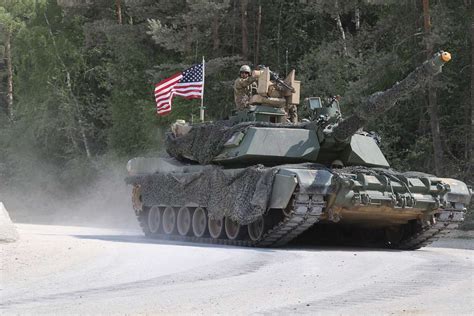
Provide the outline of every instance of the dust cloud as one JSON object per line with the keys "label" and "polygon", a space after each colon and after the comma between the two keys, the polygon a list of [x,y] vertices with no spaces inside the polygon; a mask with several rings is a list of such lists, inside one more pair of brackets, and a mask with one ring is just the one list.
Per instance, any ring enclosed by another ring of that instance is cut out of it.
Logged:
{"label": "dust cloud", "polygon": [[61,182],[48,176],[47,172],[40,170],[23,185],[15,187],[11,186],[3,186],[0,192],[0,200],[4,203],[14,223],[82,226],[112,228],[132,230],[139,230],[137,222],[131,205],[131,186],[125,184],[124,179],[127,175],[125,168],[126,161],[120,163],[108,164],[106,168],[95,175],[90,183],[81,185],[75,190],[67,190],[62,188]]}

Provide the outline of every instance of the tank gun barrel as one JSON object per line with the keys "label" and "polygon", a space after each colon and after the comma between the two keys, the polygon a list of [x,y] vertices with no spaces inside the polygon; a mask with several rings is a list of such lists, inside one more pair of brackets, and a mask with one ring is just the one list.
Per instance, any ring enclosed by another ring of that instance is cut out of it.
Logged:
{"label": "tank gun barrel", "polygon": [[396,83],[391,87],[384,91],[378,91],[369,96],[363,104],[357,109],[355,114],[340,122],[333,130],[334,137],[339,141],[345,141],[366,124],[369,118],[387,111],[395,105],[398,100],[417,89],[426,85],[436,75],[442,71],[442,66],[452,58],[449,52],[440,51],[431,58],[424,62],[402,80]]}

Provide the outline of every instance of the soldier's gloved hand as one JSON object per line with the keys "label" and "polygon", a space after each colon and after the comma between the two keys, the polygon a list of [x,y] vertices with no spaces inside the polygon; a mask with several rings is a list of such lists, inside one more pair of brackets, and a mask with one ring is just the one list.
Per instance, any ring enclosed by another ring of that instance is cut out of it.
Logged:
{"label": "soldier's gloved hand", "polygon": [[259,71],[254,70],[253,72],[252,70],[251,77],[253,82],[258,80],[260,73]]}

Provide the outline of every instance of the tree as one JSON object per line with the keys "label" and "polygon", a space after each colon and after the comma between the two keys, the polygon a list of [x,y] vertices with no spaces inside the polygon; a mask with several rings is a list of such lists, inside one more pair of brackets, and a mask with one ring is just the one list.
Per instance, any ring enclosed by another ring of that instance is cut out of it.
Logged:
{"label": "tree", "polygon": [[468,130],[466,134],[465,158],[468,163],[468,173],[474,173],[473,167],[474,153],[474,10],[474,6],[470,0],[465,2],[467,8],[470,9],[471,15],[471,21],[470,30],[471,38],[470,42],[471,58],[471,62],[470,66],[471,70],[471,75],[470,90],[471,94],[470,99],[470,107],[466,101],[466,125],[469,126],[470,124],[470,131]]}
{"label": "tree", "polygon": [[0,29],[3,35],[3,40],[5,48],[5,54],[4,52],[7,70],[7,113],[12,121],[14,117],[13,98],[14,100],[13,89],[13,71],[12,42],[15,36],[25,25],[25,20],[29,19],[34,14],[35,4],[35,0],[0,0]]}
{"label": "tree", "polygon": [[[435,167],[436,173],[440,175],[444,172],[443,168],[444,162],[443,164],[444,153],[443,148],[441,142],[441,137],[440,128],[437,105],[437,99],[436,90],[430,82],[428,85],[428,110],[430,118],[430,122],[432,139],[434,152],[434,157]],[[429,0],[423,0],[423,8],[424,26],[426,49],[426,55],[428,59],[433,53],[433,41],[430,37],[431,33],[431,20],[430,15]]]}
{"label": "tree", "polygon": [[[27,179],[26,175],[40,160],[59,180],[71,177],[70,168],[92,170],[102,155],[115,155],[121,159],[142,155],[151,155],[162,149],[160,141],[164,129],[176,119],[196,120],[201,100],[190,101],[174,98],[172,114],[156,118],[153,97],[153,84],[206,58],[205,106],[207,119],[214,120],[224,118],[234,109],[232,85],[242,62],[262,63],[283,75],[293,68],[297,68],[297,78],[302,80],[302,97],[342,95],[342,115],[347,116],[371,93],[385,89],[410,72],[427,57],[427,43],[431,43],[431,50],[450,49],[454,57],[433,84],[436,96],[439,137],[434,137],[429,107],[429,94],[419,91],[398,102],[387,114],[372,120],[367,128],[381,133],[383,149],[395,169],[436,172],[434,140],[439,139],[445,160],[441,173],[472,180],[472,150],[474,126],[472,82],[467,79],[472,71],[472,31],[472,19],[465,13],[472,10],[472,0],[429,2],[430,31],[425,33],[422,22],[423,2],[410,0],[398,1],[366,0],[334,1],[329,0],[271,1],[205,0],[161,1],[149,0],[98,0],[90,1],[70,0],[0,1],[1,44],[5,64],[0,64],[2,90],[9,96],[8,111],[15,114],[15,124],[8,124],[10,115],[0,115],[0,174],[11,179]],[[9,25],[15,25],[9,39],[5,31]]]}
{"label": "tree", "polygon": [[242,47],[242,58],[247,61],[249,53],[248,40],[248,28],[247,21],[248,11],[247,13],[248,7],[248,0],[242,0],[240,2],[241,6],[240,7],[241,21],[241,25]]}

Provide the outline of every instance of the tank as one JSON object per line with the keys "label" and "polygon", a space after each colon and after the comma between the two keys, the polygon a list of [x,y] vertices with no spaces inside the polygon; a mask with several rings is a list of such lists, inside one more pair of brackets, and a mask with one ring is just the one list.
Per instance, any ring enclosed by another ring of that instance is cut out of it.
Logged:
{"label": "tank", "polygon": [[308,117],[297,123],[288,123],[287,110],[300,102],[299,90],[300,82],[295,79],[294,71],[283,81],[266,68],[253,73],[258,79],[258,86],[247,110],[236,112],[229,119],[217,122],[189,125],[182,121],[176,122],[167,136],[166,147],[170,158],[134,158],[127,163],[128,176],[125,181],[132,186],[132,205],[145,235],[154,238],[245,246],[276,247],[285,245],[296,238],[312,242],[323,240],[335,243],[357,240],[360,245],[372,244],[401,249],[417,249],[428,244],[456,227],[463,219],[472,194],[471,188],[461,181],[417,172],[401,172],[392,169],[380,148],[378,135],[362,131],[369,119],[374,119],[395,105],[396,101],[429,82],[452,57],[446,52],[439,52],[387,90],[370,95],[351,116],[343,119],[337,97],[323,101],[319,96],[304,99],[304,105],[309,113]]}

